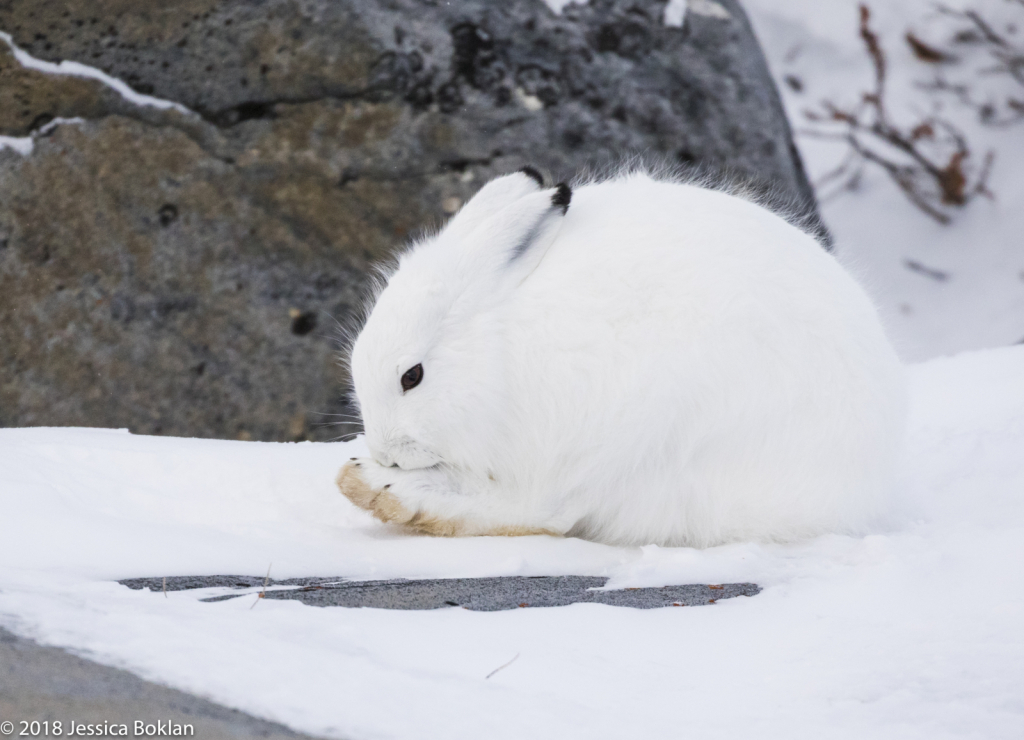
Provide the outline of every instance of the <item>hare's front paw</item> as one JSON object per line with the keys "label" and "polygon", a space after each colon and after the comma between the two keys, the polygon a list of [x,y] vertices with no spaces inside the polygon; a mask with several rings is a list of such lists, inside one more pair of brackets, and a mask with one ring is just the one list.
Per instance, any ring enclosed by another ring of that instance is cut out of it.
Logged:
{"label": "hare's front paw", "polygon": [[373,460],[362,459],[348,462],[341,469],[336,480],[342,494],[357,506],[370,512],[381,521],[405,524],[414,519],[416,513],[403,504],[394,493],[390,491],[391,484],[381,482],[383,468]]}
{"label": "hare's front paw", "polygon": [[372,459],[360,458],[346,463],[338,474],[337,483],[342,494],[359,507],[368,511],[380,521],[402,525],[425,534],[448,537],[473,535],[516,536],[538,534],[557,534],[553,529],[543,526],[528,526],[520,522],[508,521],[495,506],[495,501],[475,495],[453,495],[453,481],[441,470],[435,468],[407,470],[384,467]]}

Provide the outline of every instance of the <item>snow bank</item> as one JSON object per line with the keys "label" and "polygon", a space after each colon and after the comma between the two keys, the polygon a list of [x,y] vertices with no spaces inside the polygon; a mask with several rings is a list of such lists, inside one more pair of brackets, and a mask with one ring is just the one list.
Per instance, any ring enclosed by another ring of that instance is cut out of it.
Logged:
{"label": "snow bank", "polygon": [[[0,624],[12,630],[307,732],[358,738],[650,737],[873,738],[1020,738],[1024,728],[1024,456],[1024,346],[931,361],[912,369],[913,407],[903,499],[889,529],[863,538],[831,536],[793,546],[740,544],[706,550],[608,547],[575,540],[540,537],[443,540],[406,535],[371,520],[335,493],[332,477],[345,458],[363,453],[360,440],[345,444],[270,444],[140,437],[117,431],[73,429],[0,429]],[[766,587],[762,594],[705,607],[639,611],[592,605],[493,613],[327,609],[247,597],[211,604],[197,600],[216,592],[134,592],[111,581],[120,577],[226,573],[263,575],[272,562],[272,576],[332,575],[362,578],[578,573],[610,576],[615,587],[751,580]],[[489,680],[484,677],[518,653],[520,658]]]}

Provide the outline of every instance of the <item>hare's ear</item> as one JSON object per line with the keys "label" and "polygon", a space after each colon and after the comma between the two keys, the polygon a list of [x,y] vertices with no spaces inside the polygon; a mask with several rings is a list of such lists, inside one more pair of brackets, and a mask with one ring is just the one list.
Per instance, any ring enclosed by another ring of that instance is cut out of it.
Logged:
{"label": "hare's ear", "polygon": [[481,188],[450,221],[446,230],[450,234],[462,236],[472,231],[483,221],[495,215],[514,202],[527,195],[539,192],[543,186],[543,178],[537,170],[531,167],[525,167],[517,172],[493,179]]}
{"label": "hare's ear", "polygon": [[560,229],[571,202],[572,192],[568,185],[563,183],[552,189],[538,192],[522,197],[479,225],[468,239],[474,247],[488,254],[489,260],[501,269],[520,274],[523,278],[531,272],[541,260]]}

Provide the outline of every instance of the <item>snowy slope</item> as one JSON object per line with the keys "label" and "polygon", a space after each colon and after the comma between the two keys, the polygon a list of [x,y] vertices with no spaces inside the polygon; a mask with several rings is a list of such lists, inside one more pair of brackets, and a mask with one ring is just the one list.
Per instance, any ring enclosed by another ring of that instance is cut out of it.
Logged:
{"label": "snowy slope", "polygon": [[[1024,421],[1024,346],[933,361],[912,368],[913,409],[903,497],[888,529],[861,539],[833,536],[795,545],[735,545],[711,549],[617,548],[549,537],[445,540],[406,535],[378,524],[340,498],[330,482],[334,472],[362,444],[271,444],[141,437],[113,431],[70,429],[0,429],[0,625],[304,731],[353,738],[655,737],[864,738],[1020,738],[1024,730]],[[119,577],[225,573],[263,575],[271,563],[273,577],[341,575],[359,578],[579,573],[611,576],[616,587],[751,580],[766,587],[760,595],[702,607],[637,611],[594,605],[484,613],[453,609],[417,613],[315,607],[248,597],[211,604],[197,601],[210,593],[132,591],[111,581]],[[520,659],[488,680],[483,677],[518,653]]]}
{"label": "snowy slope", "polygon": [[[888,95],[894,117],[911,126],[940,103],[939,113],[963,130],[974,151],[974,165],[989,150],[997,155],[989,184],[996,200],[977,199],[956,215],[951,226],[940,225],[913,206],[879,168],[868,168],[859,189],[823,201],[823,216],[837,239],[837,255],[861,277],[876,298],[895,344],[905,359],[918,360],[958,351],[1011,344],[1024,340],[1024,169],[1024,122],[1004,129],[981,125],[975,112],[946,97],[925,95],[915,84],[931,80],[936,68],[915,59],[903,36],[908,31],[941,47],[961,24],[936,12],[933,0],[899,0],[895,2],[866,2],[872,12],[871,26],[879,35],[889,67]],[[842,107],[853,107],[862,92],[870,91],[873,71],[858,32],[858,0],[786,0],[742,0],[767,56],[797,136],[796,141],[814,182],[837,165],[847,151],[844,144],[822,141],[798,132],[812,128],[803,112],[827,99]],[[946,70],[950,78],[971,80],[979,96],[988,100],[1012,90],[1020,98],[1024,89],[1006,78],[983,72],[992,66],[982,54],[965,54],[960,64]],[[992,21],[1024,21],[1024,10],[1004,0],[955,0],[944,5],[975,8]],[[943,281],[906,268],[909,260],[949,276]],[[798,92],[784,80],[791,75],[803,84]]]}

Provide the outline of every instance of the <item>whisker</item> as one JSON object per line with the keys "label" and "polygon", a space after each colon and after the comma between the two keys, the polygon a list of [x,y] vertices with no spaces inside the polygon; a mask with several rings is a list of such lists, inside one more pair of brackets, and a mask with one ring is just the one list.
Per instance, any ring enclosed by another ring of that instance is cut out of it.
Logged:
{"label": "whisker", "polygon": [[326,440],[324,441],[328,442],[345,441],[350,441],[355,438],[359,434],[348,434]]}

